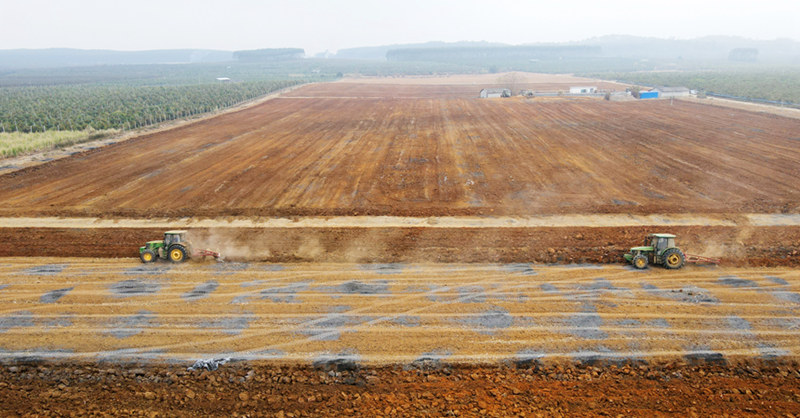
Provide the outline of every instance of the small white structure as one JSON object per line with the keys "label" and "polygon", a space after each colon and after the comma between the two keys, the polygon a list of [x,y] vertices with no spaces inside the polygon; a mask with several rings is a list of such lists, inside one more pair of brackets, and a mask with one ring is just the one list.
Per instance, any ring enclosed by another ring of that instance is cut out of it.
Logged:
{"label": "small white structure", "polygon": [[570,94],[589,94],[596,93],[597,91],[597,87],[595,86],[571,86],[570,89]]}
{"label": "small white structure", "polygon": [[658,87],[651,90],[654,91],[659,91],[659,98],[668,98],[675,97],[688,96],[691,94],[691,90],[685,87]]}
{"label": "small white structure", "polygon": [[482,98],[492,98],[511,97],[512,94],[510,89],[504,88],[493,88],[491,89],[481,89],[479,97]]}
{"label": "small white structure", "polygon": [[231,80],[230,78],[226,77],[217,77],[216,80],[220,82],[230,82]]}

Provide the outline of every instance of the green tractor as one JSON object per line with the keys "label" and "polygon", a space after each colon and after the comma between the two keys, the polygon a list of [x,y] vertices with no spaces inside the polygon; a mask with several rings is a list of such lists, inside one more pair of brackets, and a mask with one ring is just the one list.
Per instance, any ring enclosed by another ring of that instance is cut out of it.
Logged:
{"label": "green tractor", "polygon": [[199,257],[211,256],[218,260],[220,259],[220,254],[216,252],[202,249],[198,250],[194,250],[191,244],[186,238],[187,231],[181,230],[165,231],[164,240],[148,241],[146,245],[139,248],[139,254],[140,260],[144,263],[149,263],[157,261],[159,259],[167,259],[176,263],[183,262],[192,257]]}
{"label": "green tractor", "polygon": [[686,256],[680,249],[675,246],[675,235],[662,233],[647,235],[643,246],[635,247],[631,248],[629,253],[624,254],[625,260],[629,262],[637,269],[643,269],[647,268],[649,264],[659,264],[668,269],[679,269],[683,267],[686,262]]}

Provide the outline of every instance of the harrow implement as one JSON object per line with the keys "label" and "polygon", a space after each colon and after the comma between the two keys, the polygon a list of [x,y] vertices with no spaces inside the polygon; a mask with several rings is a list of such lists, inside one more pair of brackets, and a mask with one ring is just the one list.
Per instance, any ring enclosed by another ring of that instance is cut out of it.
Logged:
{"label": "harrow implement", "polygon": [[722,261],[718,258],[707,257],[698,255],[690,254],[686,253],[685,256],[685,262],[689,263],[698,264],[712,264],[717,265]]}

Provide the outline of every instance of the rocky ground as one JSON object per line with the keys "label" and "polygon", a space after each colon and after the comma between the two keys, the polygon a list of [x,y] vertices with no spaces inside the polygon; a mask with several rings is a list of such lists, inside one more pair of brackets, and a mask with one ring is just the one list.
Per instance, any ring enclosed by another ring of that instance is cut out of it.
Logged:
{"label": "rocky ground", "polygon": [[5,416],[101,415],[150,416],[269,416],[281,417],[324,416],[642,416],[650,415],[715,416],[800,416],[800,371],[797,364],[715,364],[665,363],[657,366],[632,364],[574,365],[509,364],[501,366],[451,365],[419,363],[403,367],[362,368],[352,362],[321,366],[284,366],[249,363],[229,363],[214,371],[204,370],[188,371],[185,365],[60,364],[33,362],[0,365],[0,408]]}

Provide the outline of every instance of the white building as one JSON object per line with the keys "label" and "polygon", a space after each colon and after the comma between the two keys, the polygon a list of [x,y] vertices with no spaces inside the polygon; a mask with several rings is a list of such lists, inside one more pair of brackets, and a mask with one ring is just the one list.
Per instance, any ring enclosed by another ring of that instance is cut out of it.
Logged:
{"label": "white building", "polygon": [[511,97],[512,94],[510,89],[500,88],[494,88],[492,89],[481,89],[479,97],[482,98],[492,98]]}
{"label": "white building", "polygon": [[595,86],[571,86],[570,89],[570,94],[587,94],[596,93],[597,91],[597,87]]}
{"label": "white building", "polygon": [[674,97],[689,96],[691,92],[689,88],[683,87],[657,87],[651,91],[659,91],[659,98],[669,98]]}

